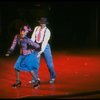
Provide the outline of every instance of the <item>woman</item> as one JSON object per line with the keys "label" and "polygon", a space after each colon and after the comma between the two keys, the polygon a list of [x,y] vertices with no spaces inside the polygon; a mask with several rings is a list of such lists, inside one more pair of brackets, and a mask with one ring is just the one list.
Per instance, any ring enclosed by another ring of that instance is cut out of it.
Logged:
{"label": "woman", "polygon": [[29,31],[31,31],[31,29],[29,27],[25,26],[24,26],[20,28],[20,34],[15,35],[13,42],[11,46],[6,55],[7,56],[9,56],[14,50],[17,43],[18,43],[18,44],[20,47],[20,54],[16,62],[14,67],[16,75],[16,83],[11,86],[16,88],[20,86],[21,86],[20,75],[20,71],[29,71],[31,74],[33,78],[34,76],[35,82],[36,83],[32,86],[35,88],[38,88],[39,86],[39,82],[34,72],[34,70],[36,70],[38,66],[38,63],[37,58],[34,54],[34,51],[40,47],[37,43],[33,42],[26,36]]}

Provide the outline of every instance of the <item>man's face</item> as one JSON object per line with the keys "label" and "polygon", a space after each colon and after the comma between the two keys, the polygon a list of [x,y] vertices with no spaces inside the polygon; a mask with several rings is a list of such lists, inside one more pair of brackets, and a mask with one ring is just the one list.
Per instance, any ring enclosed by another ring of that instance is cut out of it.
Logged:
{"label": "man's face", "polygon": [[45,24],[40,24],[41,27],[45,27],[47,25]]}

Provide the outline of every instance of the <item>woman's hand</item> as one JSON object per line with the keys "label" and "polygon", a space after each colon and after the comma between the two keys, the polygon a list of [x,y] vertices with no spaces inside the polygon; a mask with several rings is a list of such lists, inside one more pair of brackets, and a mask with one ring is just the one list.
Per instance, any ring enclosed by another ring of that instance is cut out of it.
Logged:
{"label": "woman's hand", "polygon": [[8,54],[5,54],[5,56],[9,56],[11,54],[6,53]]}

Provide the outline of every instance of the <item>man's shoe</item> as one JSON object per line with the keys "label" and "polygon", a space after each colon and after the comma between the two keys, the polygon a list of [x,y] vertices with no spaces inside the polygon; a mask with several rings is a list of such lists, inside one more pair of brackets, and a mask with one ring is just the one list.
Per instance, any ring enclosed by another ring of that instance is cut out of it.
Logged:
{"label": "man's shoe", "polygon": [[49,83],[52,84],[55,82],[55,78],[51,78],[53,79],[50,79]]}
{"label": "man's shoe", "polygon": [[52,84],[55,82],[56,74],[53,74],[51,78],[50,79],[49,83]]}
{"label": "man's shoe", "polygon": [[[33,83],[34,85],[35,81],[36,80],[32,80],[28,82],[31,84]],[[40,78],[38,78],[38,81],[40,85]]]}
{"label": "man's shoe", "polygon": [[36,82],[34,81],[36,80],[32,80],[28,82],[31,84]]}

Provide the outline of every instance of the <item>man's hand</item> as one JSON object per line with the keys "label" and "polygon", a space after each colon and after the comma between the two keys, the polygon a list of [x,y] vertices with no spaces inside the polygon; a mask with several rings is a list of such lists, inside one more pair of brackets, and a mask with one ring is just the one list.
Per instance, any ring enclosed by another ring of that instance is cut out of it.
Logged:
{"label": "man's hand", "polygon": [[40,51],[40,53],[39,51],[37,57],[41,57],[40,56],[43,52],[44,51]]}

